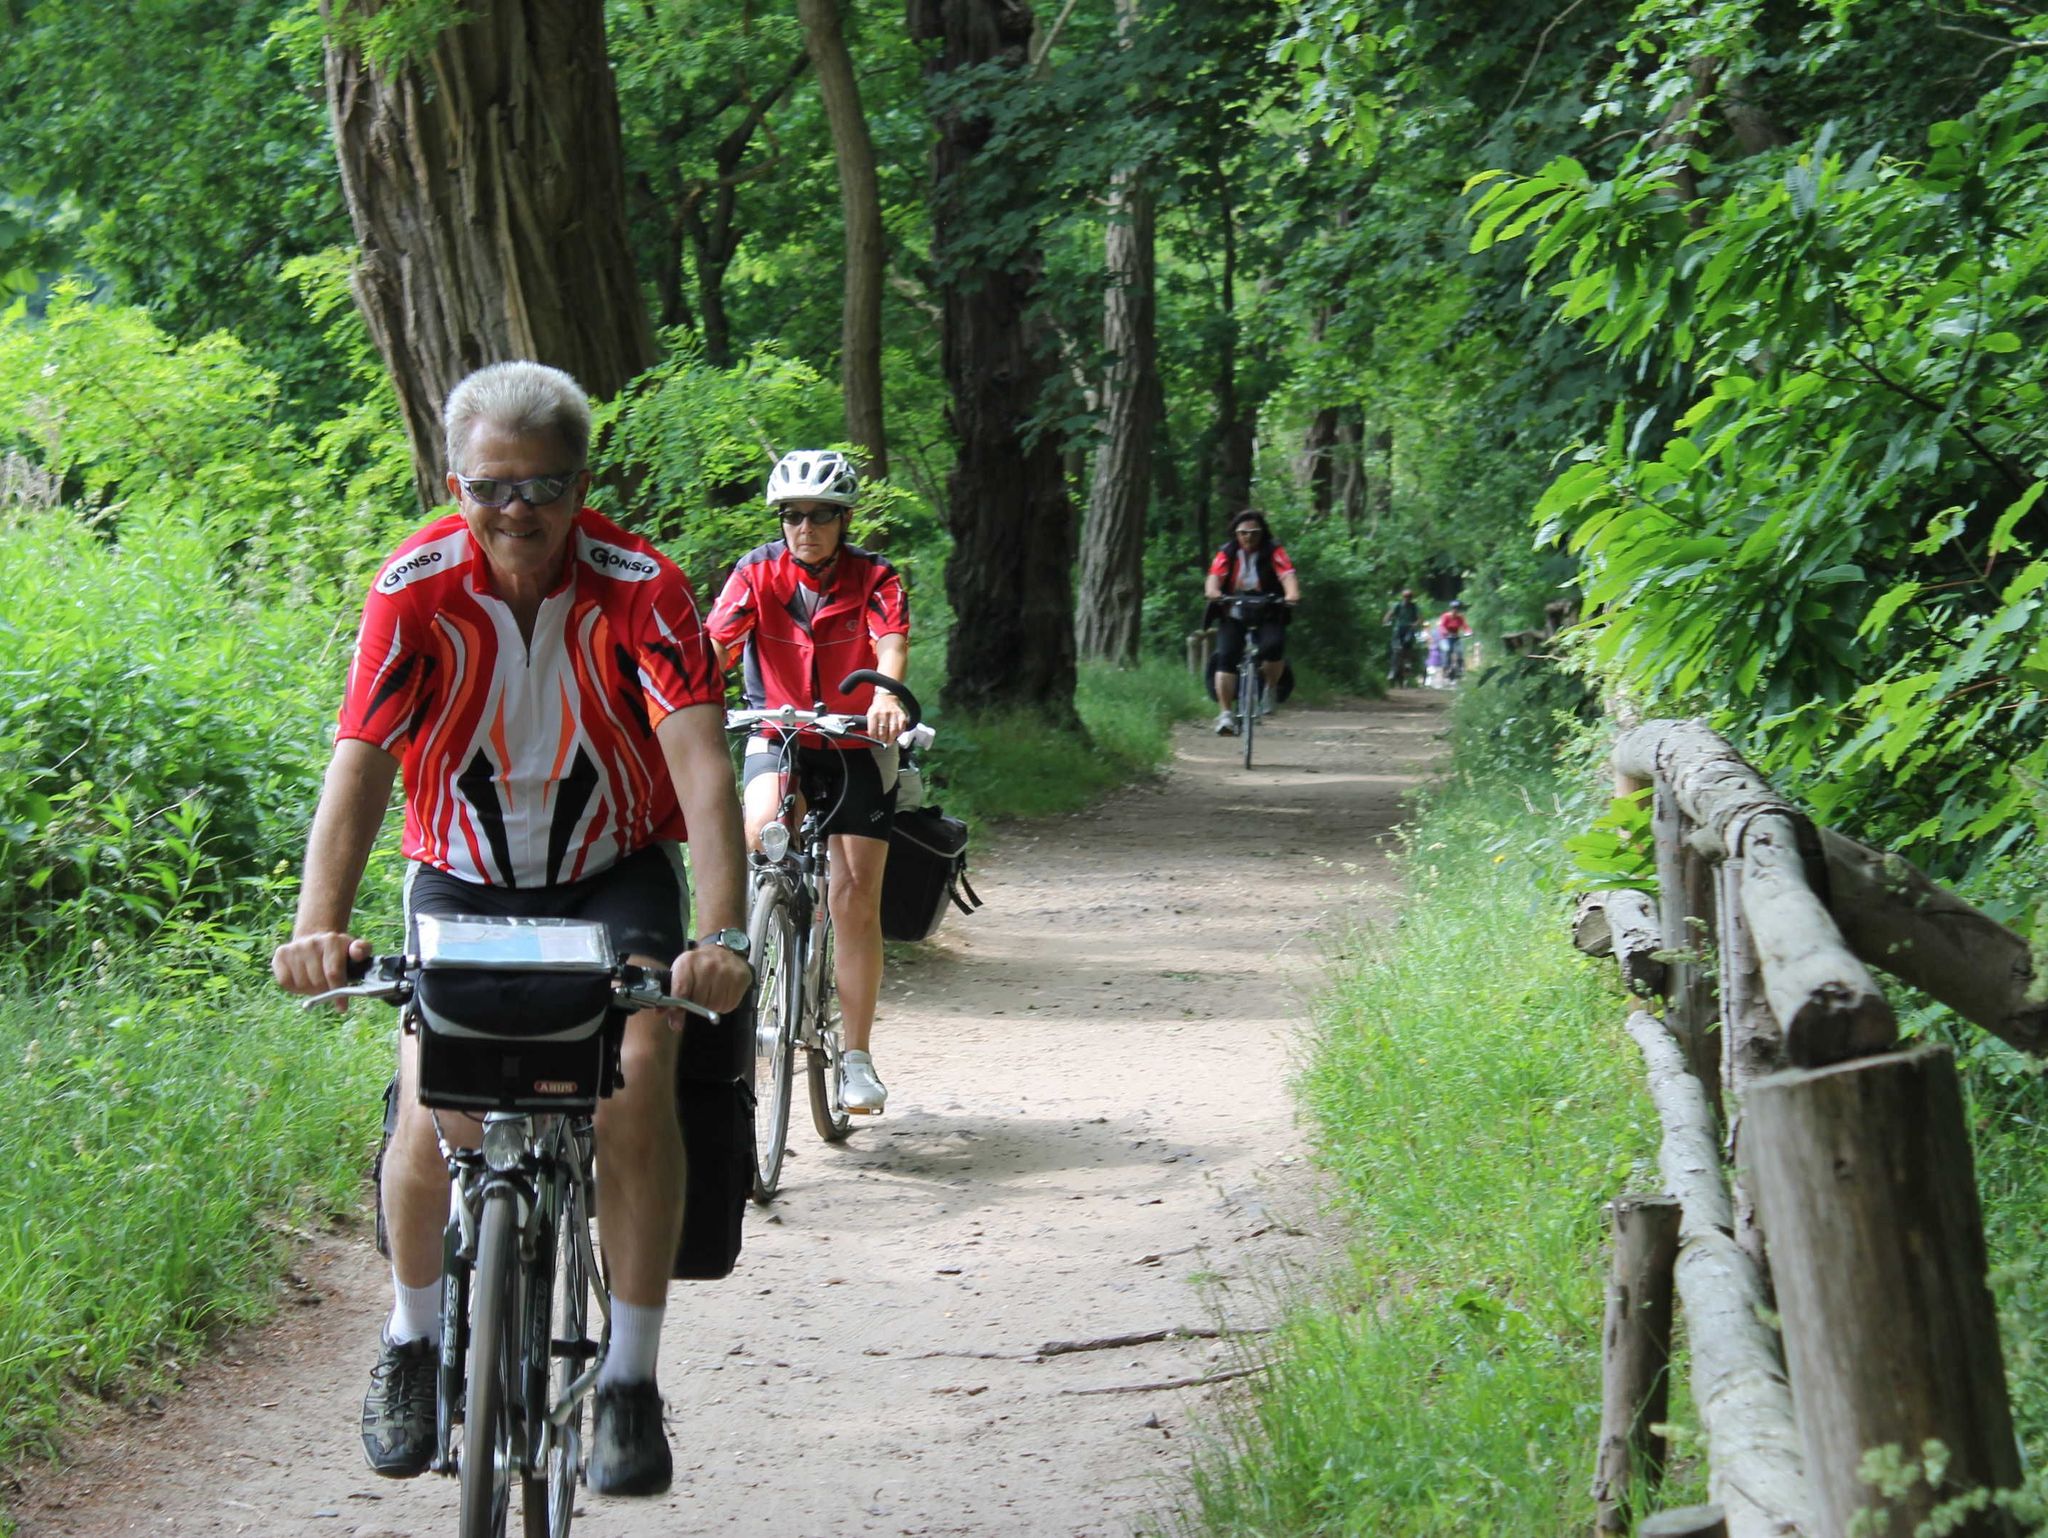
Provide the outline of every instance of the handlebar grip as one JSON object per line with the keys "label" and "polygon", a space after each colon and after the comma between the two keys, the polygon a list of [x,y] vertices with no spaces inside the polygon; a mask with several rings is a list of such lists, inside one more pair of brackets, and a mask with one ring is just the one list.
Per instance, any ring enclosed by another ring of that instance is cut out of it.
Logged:
{"label": "handlebar grip", "polygon": [[895,696],[903,705],[909,726],[915,727],[922,719],[921,706],[915,695],[903,682],[871,669],[859,669],[848,674],[839,684],[840,693],[849,693],[857,686],[864,683],[878,686]]}

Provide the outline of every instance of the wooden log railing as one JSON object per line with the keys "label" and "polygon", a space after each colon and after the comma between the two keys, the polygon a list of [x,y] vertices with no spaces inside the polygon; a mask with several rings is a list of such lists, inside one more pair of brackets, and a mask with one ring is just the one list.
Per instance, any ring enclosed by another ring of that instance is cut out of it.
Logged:
{"label": "wooden log railing", "polygon": [[[1881,969],[2025,1051],[2048,1050],[2048,999],[2026,942],[1901,860],[1814,825],[1710,730],[1698,722],[1649,721],[1622,734],[1612,756],[1621,791],[1651,790],[1660,900],[1625,891],[1590,894],[1578,906],[1573,937],[1588,953],[1614,956],[1638,1001],[1662,996],[1662,1016],[1640,1006],[1628,1017],[1663,1129],[1659,1174],[1679,1210],[1672,1282],[1685,1321],[1714,1507],[1648,1517],[1628,1509],[1632,1495],[1654,1490],[1663,1455],[1642,1363],[1668,1325],[1614,1318],[1615,1298],[1652,1311],[1666,1283],[1654,1273],[1661,1250],[1617,1229],[1605,1396],[1595,1481],[1600,1533],[1722,1531],[1734,1538],[1846,1538],[1855,1524],[1908,1533],[1938,1504],[1968,1490],[2011,1488],[2019,1477],[1960,1090],[1946,1048],[1897,1051],[1897,1021],[1870,968]],[[1889,1446],[1915,1461],[1930,1441],[1947,1449],[1945,1483],[1879,1488],[1860,1473],[1866,1454]],[[1953,1532],[2001,1536],[2010,1530],[1996,1508],[1969,1514]]]}

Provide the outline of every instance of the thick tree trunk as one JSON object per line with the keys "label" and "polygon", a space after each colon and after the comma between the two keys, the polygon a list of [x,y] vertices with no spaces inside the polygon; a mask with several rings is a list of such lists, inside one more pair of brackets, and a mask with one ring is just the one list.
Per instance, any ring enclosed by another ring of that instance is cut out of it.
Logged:
{"label": "thick tree trunk", "polygon": [[[396,386],[414,455],[416,489],[425,508],[442,500],[445,470],[439,411],[451,387],[476,367],[513,358],[530,358],[565,369],[596,397],[614,394],[655,359],[655,347],[626,239],[618,113],[599,0],[477,0],[472,20],[441,35],[426,58],[388,73],[372,69],[356,50],[329,43],[326,64],[327,93],[343,186],[361,255],[355,278],[355,297]],[[352,0],[351,15],[375,14],[383,0]]]}
{"label": "thick tree trunk", "polygon": [[[1144,530],[1151,489],[1154,427],[1158,417],[1160,388],[1156,365],[1155,200],[1144,166],[1120,169],[1112,186],[1105,243],[1108,289],[1104,304],[1103,343],[1109,362],[1101,390],[1107,430],[1097,455],[1080,557],[1081,579],[1077,634],[1081,654],[1123,666],[1135,665],[1139,657],[1142,610]],[[1138,0],[1118,0],[1119,31],[1128,36],[1138,17]]]}
{"label": "thick tree trunk", "polygon": [[888,466],[881,378],[881,304],[884,269],[884,239],[874,152],[835,0],[798,0],[797,8],[831,132],[843,206],[845,258],[841,364],[847,437],[861,448],[865,472],[872,477],[886,477]]}
{"label": "thick tree trunk", "polygon": [[[985,169],[979,161],[993,130],[988,114],[965,99],[939,112],[934,153],[933,248],[942,294],[942,358],[958,455],[948,483],[948,517],[955,543],[947,568],[947,588],[956,619],[949,646],[945,703],[962,709],[1027,708],[1063,725],[1075,725],[1073,609],[1069,557],[1073,516],[1062,473],[1060,436],[1052,430],[1026,434],[1058,362],[1032,313],[1042,265],[1034,237],[1025,234],[1008,251],[990,251],[986,238],[1007,212],[1026,213],[1035,197],[1015,160]],[[910,0],[911,34],[943,45],[929,67],[935,78],[991,63],[1012,71],[1024,69],[1033,18],[1028,6],[1003,0]]]}
{"label": "thick tree trunk", "polygon": [[1300,466],[1300,478],[1308,491],[1313,517],[1319,521],[1329,516],[1335,506],[1336,466],[1335,454],[1339,437],[1339,408],[1325,407],[1315,412],[1305,433]]}

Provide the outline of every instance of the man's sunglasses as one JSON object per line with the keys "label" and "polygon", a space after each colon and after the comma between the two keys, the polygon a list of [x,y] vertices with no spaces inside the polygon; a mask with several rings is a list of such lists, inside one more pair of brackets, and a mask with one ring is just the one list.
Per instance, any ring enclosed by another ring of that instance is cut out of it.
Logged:
{"label": "man's sunglasses", "polygon": [[829,525],[843,516],[846,509],[835,507],[812,510],[806,513],[790,507],[784,507],[779,510],[780,522],[790,525],[799,525],[807,522],[814,527]]}
{"label": "man's sunglasses", "polygon": [[516,481],[487,477],[471,478],[458,475],[457,480],[466,495],[480,506],[496,509],[505,506],[516,496],[532,508],[547,506],[559,500],[574,484],[580,470],[566,473],[538,476]]}

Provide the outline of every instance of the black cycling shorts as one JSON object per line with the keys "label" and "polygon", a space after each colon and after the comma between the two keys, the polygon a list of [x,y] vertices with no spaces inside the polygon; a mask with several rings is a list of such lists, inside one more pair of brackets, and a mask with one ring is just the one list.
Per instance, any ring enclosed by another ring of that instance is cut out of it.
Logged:
{"label": "black cycling shorts", "polygon": [[[1247,626],[1226,614],[1218,617],[1214,668],[1219,672],[1235,672],[1244,648]],[[1286,622],[1282,617],[1259,621],[1256,629],[1262,662],[1277,662],[1284,659]]]}
{"label": "black cycling shorts", "polygon": [[[795,749],[795,762],[803,797],[809,808],[824,811],[824,832],[886,840],[890,835],[898,795],[896,750],[859,747],[848,749],[799,747]],[[780,769],[784,750],[773,739],[759,736],[749,739],[742,772],[743,786]]]}
{"label": "black cycling shorts", "polygon": [[679,849],[674,843],[658,843],[638,851],[595,875],[551,886],[513,888],[468,882],[421,863],[410,866],[404,888],[407,951],[418,954],[416,915],[550,917],[596,921],[605,924],[618,960],[639,956],[666,966],[682,953],[689,926],[689,895]]}

